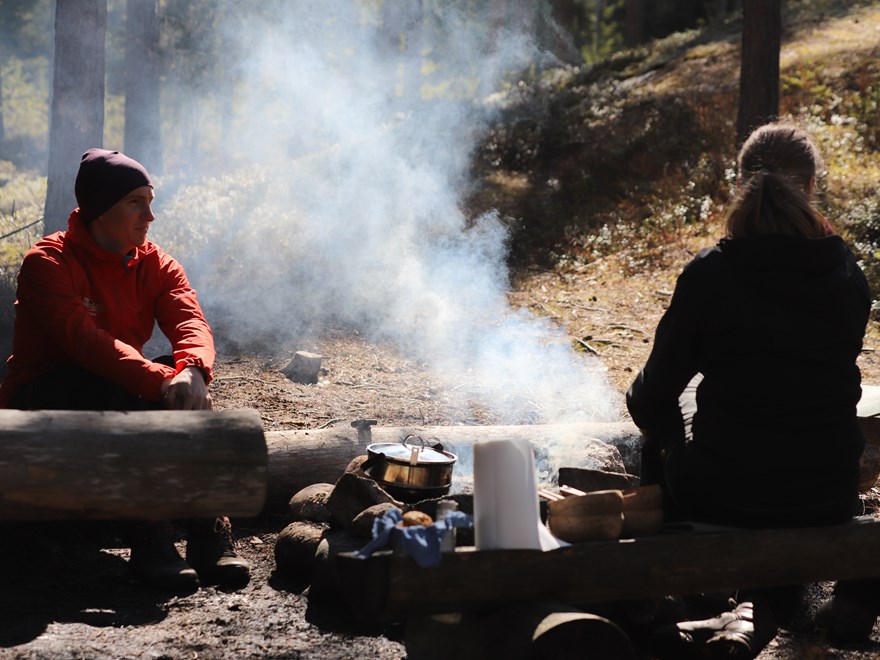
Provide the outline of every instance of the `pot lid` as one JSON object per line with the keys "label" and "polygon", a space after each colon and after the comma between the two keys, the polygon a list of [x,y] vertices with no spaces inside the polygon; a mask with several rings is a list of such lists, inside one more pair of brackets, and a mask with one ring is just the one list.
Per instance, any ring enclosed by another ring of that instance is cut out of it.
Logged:
{"label": "pot lid", "polygon": [[450,452],[440,451],[430,447],[413,445],[404,442],[400,443],[378,443],[372,444],[367,447],[368,451],[380,453],[389,458],[395,459],[408,463],[412,461],[413,453],[417,454],[416,462],[420,464],[425,463],[450,463],[456,461],[456,456]]}

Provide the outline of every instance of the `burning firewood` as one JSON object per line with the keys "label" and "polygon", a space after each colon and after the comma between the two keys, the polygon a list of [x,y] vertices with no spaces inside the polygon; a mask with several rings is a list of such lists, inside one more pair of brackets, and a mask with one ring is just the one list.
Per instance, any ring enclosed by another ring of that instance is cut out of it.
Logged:
{"label": "burning firewood", "polygon": [[623,493],[618,490],[593,492],[588,494],[578,491],[572,494],[576,496],[550,502],[548,506],[549,511],[548,524],[550,531],[558,538],[571,543],[600,540],[618,539],[623,528]]}
{"label": "burning firewood", "polygon": [[565,496],[582,496],[588,494],[584,491],[567,485],[561,485],[560,488],[560,492]]}
{"label": "burning firewood", "polygon": [[543,498],[549,501],[558,501],[564,499],[564,496],[542,488],[538,490],[538,495]]}

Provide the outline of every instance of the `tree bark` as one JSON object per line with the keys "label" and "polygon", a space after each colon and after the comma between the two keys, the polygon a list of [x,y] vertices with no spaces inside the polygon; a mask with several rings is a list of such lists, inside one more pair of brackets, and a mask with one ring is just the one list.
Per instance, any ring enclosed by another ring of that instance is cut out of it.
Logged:
{"label": "tree bark", "polygon": [[728,0],[704,0],[705,12],[708,20],[713,27],[718,27],[722,25],[728,12]]}
{"label": "tree bark", "polygon": [[575,25],[575,19],[576,13],[574,0],[552,0],[553,15],[560,28],[566,33],[570,35],[574,35]]}
{"label": "tree bark", "polygon": [[124,144],[127,155],[139,161],[153,174],[160,174],[163,168],[161,141],[159,35],[159,0],[127,0],[126,31],[127,35],[126,52],[125,120]]}
{"label": "tree bark", "polygon": [[500,47],[501,35],[507,20],[509,11],[506,0],[488,0],[487,15],[487,19],[489,27],[488,50],[495,53]]}
{"label": "tree bark", "polygon": [[534,10],[531,17],[527,14],[523,23],[524,29],[528,30],[531,24],[535,24],[537,29],[538,44],[547,49],[561,62],[573,65],[580,65],[583,61],[582,53],[576,45],[574,38],[574,27],[575,15],[574,4],[572,0],[552,0],[549,9],[541,8]]}
{"label": "tree bark", "polygon": [[625,5],[625,22],[624,37],[626,46],[631,48],[639,45],[645,41],[645,7],[644,0],[626,0]]}
{"label": "tree bark", "polygon": [[50,124],[47,195],[44,216],[44,233],[48,234],[66,228],[68,215],[76,206],[74,182],[82,154],[89,148],[102,146],[104,121],[104,84],[105,64],[104,55],[107,12],[106,0],[79,0],[75,2],[57,0],[55,23],[55,51]]}
{"label": "tree bark", "polygon": [[3,101],[3,63],[4,62],[0,61],[0,147],[5,140],[4,106]]}
{"label": "tree bark", "polygon": [[253,409],[213,412],[189,411],[109,412],[2,410],[0,420],[0,520],[154,519],[211,518],[219,515],[254,516],[262,509],[266,493],[267,457],[265,438],[259,416]]}
{"label": "tree bark", "polygon": [[743,0],[742,46],[737,134],[737,151],[754,129],[777,118],[779,110],[779,87],[781,32],[781,0]]}

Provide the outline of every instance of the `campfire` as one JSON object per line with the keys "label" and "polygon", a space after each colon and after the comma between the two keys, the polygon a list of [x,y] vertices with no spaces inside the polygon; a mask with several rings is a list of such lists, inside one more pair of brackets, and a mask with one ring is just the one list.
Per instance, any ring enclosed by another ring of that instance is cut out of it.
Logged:
{"label": "campfire", "polygon": [[[276,562],[280,573],[314,583],[320,588],[340,589],[329,558],[341,552],[357,551],[371,542],[375,522],[393,510],[424,513],[432,523],[438,520],[438,509],[451,502],[457,511],[473,517],[475,504],[472,444],[515,433],[524,438],[530,435],[540,457],[545,454],[547,428],[533,427],[437,427],[419,430],[376,427],[376,420],[363,419],[351,422],[360,451],[334,479],[302,486],[288,501],[292,520],[280,534],[276,546]],[[598,529],[597,522],[615,517],[622,521],[624,501],[631,512],[660,502],[634,496],[637,479],[627,469],[618,446],[630,454],[638,432],[634,429],[621,429],[619,425],[601,425],[602,428],[580,427],[581,444],[593,448],[591,468],[565,466],[541,486],[533,482],[530,497],[539,506],[540,522],[557,526],[562,541],[566,540],[565,521],[579,520],[582,529]],[[611,491],[618,509],[598,511],[595,496],[580,496],[581,489]],[[473,528],[458,529],[455,543],[460,548],[473,547],[476,541]],[[317,445],[332,434],[328,432],[309,431],[309,441]],[[573,512],[557,505],[584,499],[583,511]],[[571,434],[574,429],[561,426],[550,434]],[[603,431],[607,439],[593,438],[589,432]],[[615,537],[624,532],[619,525]],[[607,532],[599,532],[599,537],[608,537]],[[564,488],[556,488],[562,478]],[[624,485],[626,496],[618,488]]]}

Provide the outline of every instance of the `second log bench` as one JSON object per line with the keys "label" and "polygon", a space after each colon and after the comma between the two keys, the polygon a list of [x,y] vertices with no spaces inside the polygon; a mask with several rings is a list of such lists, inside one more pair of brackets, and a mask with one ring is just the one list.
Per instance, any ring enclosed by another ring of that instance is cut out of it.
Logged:
{"label": "second log bench", "polygon": [[551,551],[517,550],[477,551],[471,548],[444,555],[439,566],[421,569],[411,558],[382,551],[364,560],[347,552],[337,556],[337,568],[346,600],[356,614],[377,621],[403,620],[411,616],[480,610],[514,603],[551,600],[579,605],[682,594],[809,583],[828,580],[880,576],[880,520],[864,516],[844,525],[809,528],[716,531],[705,533],[674,533],[625,540],[582,543]]}

